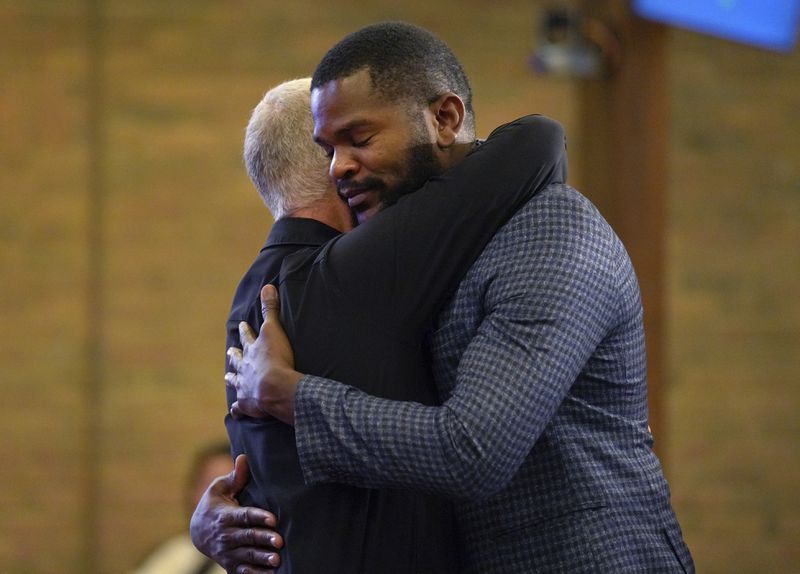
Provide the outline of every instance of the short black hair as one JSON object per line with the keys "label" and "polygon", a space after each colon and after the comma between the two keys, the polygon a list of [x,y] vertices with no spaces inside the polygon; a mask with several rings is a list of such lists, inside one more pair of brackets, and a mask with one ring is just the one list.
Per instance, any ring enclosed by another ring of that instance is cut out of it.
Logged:
{"label": "short black hair", "polygon": [[364,69],[368,69],[373,87],[389,101],[410,100],[416,104],[427,105],[448,91],[452,91],[463,100],[465,107],[465,127],[470,133],[474,132],[474,114],[472,104],[472,93],[468,78],[462,66],[452,51],[443,41],[427,30],[405,22],[384,22],[367,26],[346,36],[326,53],[317,67],[312,78],[311,89],[322,86],[331,81],[348,77]]}

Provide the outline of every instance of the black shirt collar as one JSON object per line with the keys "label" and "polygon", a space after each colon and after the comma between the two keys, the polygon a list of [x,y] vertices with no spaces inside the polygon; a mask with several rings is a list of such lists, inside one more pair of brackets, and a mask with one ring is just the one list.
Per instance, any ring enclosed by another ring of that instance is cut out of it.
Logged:
{"label": "black shirt collar", "polygon": [[270,247],[281,245],[318,246],[341,234],[338,230],[316,220],[307,218],[285,217],[275,222],[271,228],[262,251]]}

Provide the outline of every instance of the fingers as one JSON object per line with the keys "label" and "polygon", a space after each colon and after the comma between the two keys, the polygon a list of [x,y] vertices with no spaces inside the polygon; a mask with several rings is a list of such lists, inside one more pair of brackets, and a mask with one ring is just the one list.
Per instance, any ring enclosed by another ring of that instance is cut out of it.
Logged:
{"label": "fingers", "polygon": [[247,322],[243,321],[239,323],[239,331],[240,339],[242,343],[245,347],[254,343],[256,336],[255,332],[253,330]]}
{"label": "fingers", "polygon": [[236,347],[230,347],[227,352],[229,367],[233,370],[237,372],[240,368],[243,359],[243,355],[242,350]]}
{"label": "fingers", "polygon": [[276,574],[276,571],[271,569],[266,570],[259,568],[248,566],[240,565],[234,570],[228,572],[232,572],[235,574]]}
{"label": "fingers", "polygon": [[[239,526],[226,528],[220,535],[219,542],[231,552],[238,548],[257,548],[263,551],[274,551],[283,547],[284,543],[282,536],[275,531],[263,527],[258,528]],[[249,560],[242,560],[242,562],[252,562]]]}
{"label": "fingers", "polygon": [[273,568],[279,567],[281,560],[277,552],[267,550],[263,548],[243,546],[238,548],[227,551],[224,556],[224,563],[231,565],[237,565],[235,570],[228,569],[237,573],[256,574],[268,572],[274,572]]}
{"label": "fingers", "polygon": [[233,508],[229,504],[225,510],[216,512],[213,517],[218,527],[215,531],[214,537],[224,550],[229,552],[236,548],[245,547],[256,547],[260,549],[275,550],[283,547],[284,541],[281,535],[272,528],[277,528],[277,518],[273,513],[256,507],[241,507]]}
{"label": "fingers", "polygon": [[[240,564],[233,570],[229,570],[227,571],[236,574],[275,574],[276,571],[270,568],[272,562],[270,562],[266,569],[252,564]],[[280,558],[276,555],[274,555],[278,565],[280,563]]]}
{"label": "fingers", "polygon": [[[264,526],[275,527],[277,524],[277,518],[273,513],[256,507],[241,507],[240,512],[240,524],[246,526]],[[256,532],[267,535],[269,539],[269,544],[276,548],[280,548],[283,544],[282,538],[277,532],[270,530],[257,530]],[[254,539],[250,542],[260,544],[259,540]]]}
{"label": "fingers", "polygon": [[240,493],[249,480],[250,476],[246,455],[242,454],[237,456],[235,461],[234,468],[232,472],[232,493],[234,496]]}
{"label": "fingers", "polygon": [[262,289],[260,294],[262,307],[262,312],[265,322],[269,320],[279,320],[280,305],[277,291],[274,286],[267,284]]}
{"label": "fingers", "polygon": [[[236,347],[231,347],[227,350],[228,362],[228,367],[231,371],[226,372],[224,378],[227,386],[236,389],[237,387],[237,379],[238,373],[241,368],[243,361],[243,355],[242,350]],[[245,325],[247,323],[241,323]]]}

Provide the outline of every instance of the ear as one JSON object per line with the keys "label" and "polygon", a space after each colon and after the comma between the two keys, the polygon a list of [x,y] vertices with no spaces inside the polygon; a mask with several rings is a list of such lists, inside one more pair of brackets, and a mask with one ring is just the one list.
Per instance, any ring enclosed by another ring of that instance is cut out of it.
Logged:
{"label": "ear", "polygon": [[436,134],[436,143],[439,148],[446,149],[453,145],[457,140],[465,118],[465,107],[463,102],[459,96],[452,92],[447,92],[430,104],[430,110],[433,115]]}

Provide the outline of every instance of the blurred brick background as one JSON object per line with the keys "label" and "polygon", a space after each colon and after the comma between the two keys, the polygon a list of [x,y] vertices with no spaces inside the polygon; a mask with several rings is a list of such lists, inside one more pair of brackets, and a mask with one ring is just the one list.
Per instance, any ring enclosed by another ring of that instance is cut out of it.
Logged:
{"label": "blurred brick background", "polygon": [[[271,221],[244,174],[240,158],[243,130],[251,110],[266,89],[283,80],[309,74],[326,49],[348,31],[378,19],[408,19],[432,29],[450,43],[473,79],[480,133],[505,120],[534,110],[561,119],[575,140],[574,81],[532,76],[526,64],[543,2],[463,0],[357,2],[221,0],[105,0],[101,51],[92,53],[86,1],[0,0],[0,315],[4,332],[0,340],[0,570],[4,573],[80,573],[95,563],[99,572],[124,572],[160,540],[186,526],[181,496],[185,469],[196,446],[223,436],[223,327],[232,290],[262,241]],[[800,353],[800,53],[776,54],[675,30],[669,40],[671,94],[667,280],[668,386],[665,393],[666,432],[657,438],[665,455],[676,508],[701,572],[800,573],[799,453]],[[92,118],[99,118],[103,153],[97,170],[91,166]],[[591,184],[573,170],[572,178],[591,197]]]}

